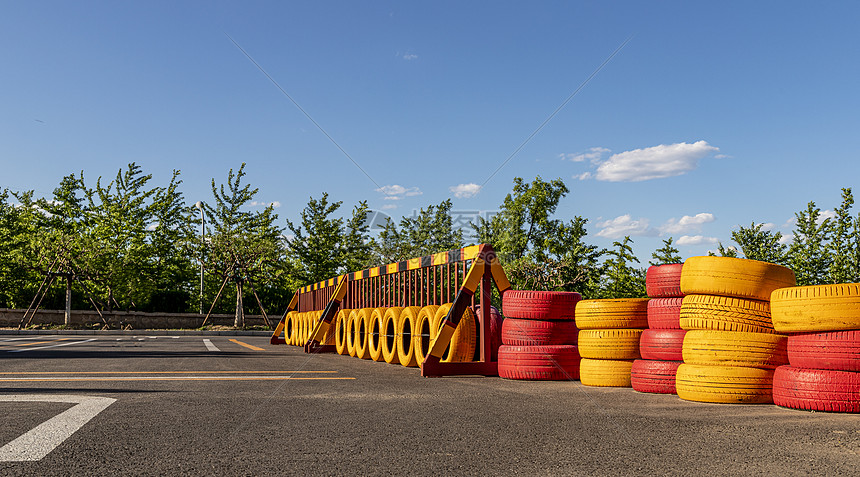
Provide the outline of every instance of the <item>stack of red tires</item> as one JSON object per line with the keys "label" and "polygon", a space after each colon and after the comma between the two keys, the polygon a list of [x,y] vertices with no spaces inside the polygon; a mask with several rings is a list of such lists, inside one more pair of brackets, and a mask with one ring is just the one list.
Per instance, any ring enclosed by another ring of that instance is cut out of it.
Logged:
{"label": "stack of red tires", "polygon": [[666,264],[649,267],[646,273],[646,291],[650,299],[647,306],[648,329],[644,330],[640,339],[640,351],[641,359],[634,361],[631,371],[631,385],[634,390],[646,393],[676,394],[675,381],[677,369],[683,362],[682,354],[683,340],[686,333],[680,326],[680,312],[683,296],[680,287],[682,264]]}
{"label": "stack of red tires", "polygon": [[575,322],[575,307],[581,296],[574,292],[563,292],[508,290],[503,297],[503,313],[505,317],[502,323],[501,334],[502,343],[498,351],[498,375],[503,378],[523,380],[579,380],[580,357],[576,345],[578,332]]}
{"label": "stack of red tires", "polygon": [[777,367],[773,379],[773,401],[776,405],[797,409],[839,412],[860,413],[860,284],[834,284],[785,288],[774,291],[771,296],[771,308],[774,327],[777,331],[790,334],[788,338],[788,365]]}

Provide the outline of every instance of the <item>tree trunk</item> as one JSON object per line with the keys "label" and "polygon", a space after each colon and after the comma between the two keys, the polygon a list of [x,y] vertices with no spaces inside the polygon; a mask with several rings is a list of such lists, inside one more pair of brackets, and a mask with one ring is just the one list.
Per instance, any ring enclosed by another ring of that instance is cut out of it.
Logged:
{"label": "tree trunk", "polygon": [[65,307],[64,322],[66,326],[71,325],[71,284],[72,278],[71,274],[66,275],[66,286]]}
{"label": "tree trunk", "polygon": [[242,290],[242,283],[240,280],[237,284],[237,297],[235,319],[234,323],[234,327],[239,328],[244,328],[244,318]]}

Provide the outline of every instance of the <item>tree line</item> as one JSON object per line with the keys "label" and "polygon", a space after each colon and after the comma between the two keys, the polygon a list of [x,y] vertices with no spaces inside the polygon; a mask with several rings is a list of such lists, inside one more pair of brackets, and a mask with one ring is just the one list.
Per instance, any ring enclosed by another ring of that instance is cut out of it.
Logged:
{"label": "tree line", "polygon": [[[82,173],[64,176],[50,197],[36,197],[33,191],[13,192],[4,188],[0,196],[0,308],[25,308],[36,303],[43,308],[63,308],[69,290],[74,309],[181,312],[208,311],[227,313],[264,309],[277,315],[284,310],[296,288],[348,272],[466,246],[463,230],[455,227],[450,198],[396,221],[388,217],[378,233],[371,234],[367,219],[370,210],[365,200],[343,212],[343,202],[332,201],[327,192],[309,200],[296,222],[280,221],[273,204],[253,209],[259,190],[245,183],[245,165],[230,170],[224,182],[211,181],[212,199],[189,205],[181,191],[181,172],[175,170],[167,184],[158,185],[134,162],[109,180],[98,177],[93,185]],[[633,251],[633,238],[626,236],[604,249],[587,242],[587,219],[577,216],[564,220],[556,216],[557,204],[570,191],[561,179],[546,181],[537,176],[531,183],[518,177],[494,216],[471,223],[477,242],[493,244],[514,287],[521,289],[578,291],[587,298],[645,297],[645,271],[648,264],[641,264]],[[795,214],[795,229],[789,243],[781,234],[754,223],[731,233],[738,247],[719,245],[718,254],[780,263],[795,269],[799,284],[860,282],[860,216],[852,215],[853,197],[850,189],[843,189],[843,202],[829,218],[811,201],[806,209]],[[670,236],[652,255],[651,265],[682,261]],[[201,218],[206,220],[206,240],[199,234]],[[200,267],[204,269],[203,294],[200,298]]]}

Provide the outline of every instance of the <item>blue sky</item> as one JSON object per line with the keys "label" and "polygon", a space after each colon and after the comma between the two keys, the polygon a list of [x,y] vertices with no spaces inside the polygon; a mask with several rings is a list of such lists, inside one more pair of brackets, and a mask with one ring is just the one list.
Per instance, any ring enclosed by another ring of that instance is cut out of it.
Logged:
{"label": "blue sky", "polygon": [[[188,203],[210,198],[209,180],[224,181],[228,170],[246,162],[249,182],[260,189],[259,202],[277,202],[280,217],[295,220],[308,199],[326,191],[348,209],[361,200],[396,218],[452,197],[459,212],[496,210],[516,178],[562,178],[572,191],[559,205],[558,218],[587,217],[589,242],[606,247],[629,233],[643,265],[665,237],[674,237],[684,257],[708,253],[719,240],[728,245],[732,229],[755,222],[790,234],[792,215],[813,200],[826,211],[839,205],[841,187],[855,187],[858,176],[860,45],[856,32],[860,4],[781,2],[151,2],[8,2],[0,19],[0,96],[1,186],[48,196],[64,175],[83,170],[91,185],[99,175],[110,178],[128,162],[137,162],[162,185],[180,168]],[[366,176],[242,54],[227,35],[247,51],[365,172]],[[495,175],[489,176],[627,39],[626,46]]]}

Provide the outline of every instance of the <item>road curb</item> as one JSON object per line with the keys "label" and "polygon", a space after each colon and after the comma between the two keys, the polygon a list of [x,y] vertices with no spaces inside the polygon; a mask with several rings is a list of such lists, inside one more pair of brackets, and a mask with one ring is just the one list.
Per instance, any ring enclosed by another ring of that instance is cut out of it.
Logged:
{"label": "road curb", "polygon": [[131,336],[145,335],[152,336],[264,336],[269,337],[273,333],[269,331],[245,330],[129,330],[127,331],[121,330],[17,330],[0,330],[0,335],[78,335]]}

